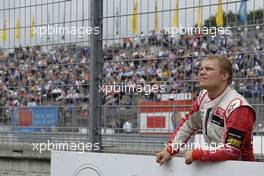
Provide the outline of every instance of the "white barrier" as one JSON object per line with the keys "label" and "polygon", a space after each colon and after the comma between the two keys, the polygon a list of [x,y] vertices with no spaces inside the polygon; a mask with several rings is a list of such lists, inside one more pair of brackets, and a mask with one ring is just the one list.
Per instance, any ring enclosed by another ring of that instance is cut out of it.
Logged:
{"label": "white barrier", "polygon": [[52,151],[51,160],[51,176],[213,176],[250,176],[248,175],[256,176],[263,176],[264,162],[252,162],[230,161],[211,163],[194,162],[192,165],[184,165],[184,159],[176,157],[169,161],[169,163],[163,166],[156,165],[154,156],[132,155],[116,154],[94,153],[63,152],[56,151]]}

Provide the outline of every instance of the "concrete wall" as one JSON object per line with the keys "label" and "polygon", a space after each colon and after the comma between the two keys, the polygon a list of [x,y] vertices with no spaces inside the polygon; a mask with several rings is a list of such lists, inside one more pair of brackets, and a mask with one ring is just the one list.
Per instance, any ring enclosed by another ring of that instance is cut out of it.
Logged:
{"label": "concrete wall", "polygon": [[12,146],[12,149],[10,146],[6,145],[1,145],[0,148],[0,176],[49,176],[50,174],[50,152],[46,152],[42,154],[37,153],[36,151],[32,151],[32,149],[24,146]]}
{"label": "concrete wall", "polygon": [[0,176],[49,176],[50,174],[50,161],[48,160],[41,160],[13,158],[0,158]]}

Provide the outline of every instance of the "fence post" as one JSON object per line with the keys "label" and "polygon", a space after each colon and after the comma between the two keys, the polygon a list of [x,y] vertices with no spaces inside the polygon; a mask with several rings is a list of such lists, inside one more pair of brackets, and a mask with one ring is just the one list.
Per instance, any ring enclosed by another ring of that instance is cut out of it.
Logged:
{"label": "fence post", "polygon": [[[99,27],[99,34],[94,34],[90,35],[90,47],[91,55],[89,67],[90,74],[89,99],[89,125],[88,123],[89,129],[89,140],[91,144],[99,143],[100,149],[102,145],[101,132],[100,126],[101,128],[101,112],[100,107],[97,106],[100,104],[100,94],[98,91],[98,84],[100,80],[98,75],[100,75],[102,67],[101,68],[102,52],[102,31],[103,31],[102,27],[103,5],[103,0],[90,0],[90,5],[89,3],[90,11],[90,27],[95,28],[95,27]],[[93,146],[93,150],[94,152],[94,148]]]}

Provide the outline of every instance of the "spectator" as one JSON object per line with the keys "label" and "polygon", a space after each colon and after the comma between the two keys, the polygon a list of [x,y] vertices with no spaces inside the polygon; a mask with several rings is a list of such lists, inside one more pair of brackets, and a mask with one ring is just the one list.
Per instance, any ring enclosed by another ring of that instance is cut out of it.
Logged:
{"label": "spectator", "polygon": [[123,125],[123,131],[127,133],[131,133],[132,131],[132,122],[131,124],[130,120],[127,120]]}

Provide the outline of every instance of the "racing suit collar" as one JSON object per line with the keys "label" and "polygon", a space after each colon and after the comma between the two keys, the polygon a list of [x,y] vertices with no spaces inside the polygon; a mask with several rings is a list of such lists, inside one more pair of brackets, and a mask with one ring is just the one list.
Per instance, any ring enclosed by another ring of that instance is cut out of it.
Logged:
{"label": "racing suit collar", "polygon": [[218,98],[212,99],[210,98],[208,94],[207,93],[208,99],[207,103],[206,101],[206,106],[209,108],[213,108],[218,104],[219,104],[226,94],[226,93],[230,91],[231,87],[229,86],[227,86],[227,87],[222,94],[217,97]]}

